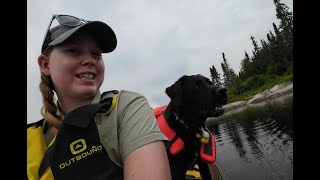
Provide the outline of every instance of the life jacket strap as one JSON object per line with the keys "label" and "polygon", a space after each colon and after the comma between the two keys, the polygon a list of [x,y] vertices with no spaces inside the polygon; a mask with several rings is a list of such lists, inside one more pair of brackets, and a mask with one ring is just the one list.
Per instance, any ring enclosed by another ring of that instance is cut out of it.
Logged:
{"label": "life jacket strap", "polygon": [[[54,148],[54,139],[47,148],[44,134],[48,127],[45,123],[44,118],[34,123],[27,124],[27,173],[28,179],[35,179],[46,180],[53,179],[51,168],[49,163],[51,156],[52,152],[51,152]],[[100,109],[101,111],[96,112],[92,114],[99,113],[110,114],[116,104],[117,96],[120,91],[115,90],[109,91],[103,93],[101,97],[100,103],[104,107]],[[87,116],[91,117],[90,113],[86,113],[81,117]],[[79,126],[86,126],[86,123],[80,123]]]}
{"label": "life jacket strap", "polygon": [[[176,133],[168,124],[164,117],[163,113],[165,110],[167,106],[165,105],[153,109],[153,111],[156,117],[159,127],[162,132],[170,141],[169,145],[170,153],[174,155],[179,153],[183,150],[185,146],[183,141]],[[206,163],[213,166],[216,158],[216,146],[214,137],[212,133],[208,128],[204,128],[204,129],[201,135],[197,135],[201,143],[200,146],[200,156],[202,160]]]}
{"label": "life jacket strap", "polygon": [[164,117],[163,113],[165,110],[167,106],[168,105],[166,105],[153,109],[154,114],[156,117],[157,122],[161,131],[169,140],[170,141],[169,146],[170,153],[174,155],[180,153],[184,148],[184,143],[182,139],[178,136],[177,135],[175,131],[169,126],[165,118]]}
{"label": "life jacket strap", "polygon": [[211,131],[207,128],[204,129],[209,133],[209,141],[206,143],[201,143],[200,148],[200,156],[203,161],[212,166],[213,166],[216,158],[216,146],[214,137]]}

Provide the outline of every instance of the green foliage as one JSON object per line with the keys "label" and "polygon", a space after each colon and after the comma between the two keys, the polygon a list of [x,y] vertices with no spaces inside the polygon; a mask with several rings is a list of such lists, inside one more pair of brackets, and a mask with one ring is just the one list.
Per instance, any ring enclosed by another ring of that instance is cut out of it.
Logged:
{"label": "green foliage", "polygon": [[223,59],[223,63],[221,63],[221,65],[223,72],[224,82],[224,86],[232,86],[234,87],[236,83],[238,77],[235,73],[234,71],[230,66],[226,58],[225,59],[225,55],[226,54],[222,53]]}
{"label": "green foliage", "polygon": [[217,86],[221,86],[222,85],[220,75],[217,71],[215,67],[214,66],[213,64],[212,67],[210,69],[211,78],[213,85]]}
{"label": "green foliage", "polygon": [[248,90],[257,88],[263,85],[267,81],[266,76],[262,75],[255,75],[251,77],[250,77],[244,81],[244,82],[240,84],[247,89],[244,90]]}
{"label": "green foliage", "polygon": [[292,72],[281,76],[270,75],[270,76],[261,75],[257,75],[249,78],[241,83],[241,88],[237,88],[239,89],[243,88],[241,93],[240,93],[236,91],[236,89],[230,86],[226,87],[228,96],[228,103],[231,103],[237,101],[246,101],[250,99],[256,94],[272,88],[274,86],[278,84],[290,82],[294,81],[293,80],[293,74]]}
{"label": "green foliage", "polygon": [[[275,85],[280,83],[292,81],[293,79],[293,13],[288,11],[288,7],[279,0],[272,0],[276,8],[276,17],[281,21],[278,28],[275,23],[272,22],[274,34],[269,30],[267,36],[267,40],[260,40],[262,47],[260,47],[253,36],[250,37],[254,48],[252,58],[245,52],[244,58],[241,62],[241,66],[239,74],[235,74],[225,57],[224,53],[222,53],[223,57],[223,62],[220,64],[223,71],[224,85],[227,89],[228,93],[228,102],[232,102],[242,100],[248,100],[254,95],[267,89],[271,88]],[[212,69],[210,69],[210,70],[212,74]]]}

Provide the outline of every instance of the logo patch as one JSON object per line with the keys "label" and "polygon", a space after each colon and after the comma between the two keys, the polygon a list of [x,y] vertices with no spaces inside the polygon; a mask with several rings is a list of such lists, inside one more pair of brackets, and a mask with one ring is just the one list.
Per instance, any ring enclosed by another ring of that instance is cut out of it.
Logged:
{"label": "logo patch", "polygon": [[75,141],[70,144],[70,147],[71,153],[75,155],[76,154],[78,154],[84,151],[84,149],[85,151],[87,147],[86,143],[84,139],[79,139]]}

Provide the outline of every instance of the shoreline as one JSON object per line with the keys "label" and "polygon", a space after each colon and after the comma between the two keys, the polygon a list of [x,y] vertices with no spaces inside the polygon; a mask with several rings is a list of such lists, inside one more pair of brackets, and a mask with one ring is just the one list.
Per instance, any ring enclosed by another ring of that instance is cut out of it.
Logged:
{"label": "shoreline", "polygon": [[[269,102],[276,101],[282,101],[290,97],[293,97],[293,84],[294,83],[290,82],[289,83],[285,83],[276,85],[272,88],[257,94],[253,96],[250,100],[246,101],[238,101],[224,105],[223,107],[225,111],[223,115],[222,116],[230,115],[236,113],[238,113],[250,107],[257,107],[262,106]],[[207,121],[211,121],[217,119],[217,117],[212,117],[207,119]]]}

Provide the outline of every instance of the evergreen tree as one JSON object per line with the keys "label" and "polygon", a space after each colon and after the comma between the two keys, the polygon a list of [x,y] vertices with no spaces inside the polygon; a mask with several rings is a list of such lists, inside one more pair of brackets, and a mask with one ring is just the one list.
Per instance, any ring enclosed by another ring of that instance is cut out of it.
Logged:
{"label": "evergreen tree", "polygon": [[273,23],[273,27],[275,34],[275,39],[270,46],[271,46],[270,53],[271,53],[271,57],[270,62],[267,69],[267,73],[271,75],[281,75],[288,69],[286,68],[290,66],[290,60],[288,61],[292,56],[290,54],[292,47],[291,49],[287,43],[286,45],[286,41],[285,38],[281,29],[277,27],[275,23]]}
{"label": "evergreen tree", "polygon": [[257,43],[257,42],[253,36],[250,37],[250,38],[254,47],[254,50],[251,52],[253,53],[252,60],[253,66],[255,69],[255,73],[260,74],[261,72],[261,68],[259,62],[259,56],[260,48]]}
{"label": "evergreen tree", "polygon": [[226,54],[222,53],[223,59],[223,63],[221,63],[222,71],[223,69],[224,85],[226,86],[230,85],[233,86],[235,85],[236,79],[237,77],[233,69],[232,69],[227,61],[226,57],[225,59],[225,55]]}
{"label": "evergreen tree", "polygon": [[253,47],[254,45],[254,50],[252,51],[253,53],[254,58],[258,53],[260,49],[256,41],[255,40],[255,39],[252,35],[250,38],[252,41]]}
{"label": "evergreen tree", "polygon": [[266,40],[259,40],[261,41],[262,49],[264,49],[268,48],[268,46],[266,42],[264,41]]}
{"label": "evergreen tree", "polygon": [[210,67],[210,72],[212,80],[213,85],[217,86],[221,86],[222,85],[220,75],[217,71],[215,67],[214,66],[213,64],[211,68]]}
{"label": "evergreen tree", "polygon": [[293,13],[289,11],[289,10],[288,6],[283,3],[280,2],[280,0],[274,0],[274,3],[276,7],[276,16],[280,21],[279,28],[281,32],[281,38],[282,38],[281,42],[282,42],[284,47],[282,50],[282,60],[284,64],[285,67],[292,66],[293,56]]}
{"label": "evergreen tree", "polygon": [[269,33],[267,34],[267,38],[269,42],[270,46],[273,42],[274,44],[275,38],[275,37],[271,31],[269,29]]}
{"label": "evergreen tree", "polygon": [[253,65],[247,52],[245,50],[245,56],[243,60],[241,61],[241,65],[239,75],[239,79],[240,77],[243,81],[244,80],[249,77],[254,75],[255,73]]}
{"label": "evergreen tree", "polygon": [[223,83],[225,87],[227,86],[230,81],[229,79],[228,72],[226,65],[223,63],[221,63],[221,67],[223,72],[223,77],[224,83]]}
{"label": "evergreen tree", "polygon": [[271,24],[273,25],[273,27],[276,37],[279,37],[277,38],[281,37],[281,33],[279,29],[276,25],[275,23]]}
{"label": "evergreen tree", "polygon": [[279,27],[281,30],[286,41],[286,43],[292,43],[293,37],[293,13],[291,12],[289,12],[289,10],[288,6],[283,3],[280,2],[280,0],[274,0],[274,3],[276,7],[276,18],[280,20],[280,24]]}
{"label": "evergreen tree", "polygon": [[276,16],[280,21],[278,26],[274,23],[272,23],[273,27],[273,33],[270,29],[267,35],[267,40],[260,39],[261,47],[259,47],[257,42],[253,36],[250,36],[253,46],[252,54],[251,58],[245,50],[244,58],[241,62],[240,72],[237,76],[228,63],[224,53],[222,53],[223,59],[221,65],[223,76],[223,84],[219,81],[220,74],[218,74],[214,66],[210,67],[211,76],[213,83],[221,83],[228,89],[228,94],[233,98],[246,92],[254,90],[261,87],[267,82],[272,82],[272,78],[286,74],[289,75],[292,73],[293,62],[292,64],[293,56],[293,13],[288,11],[289,7],[277,0],[272,0],[276,8]]}

